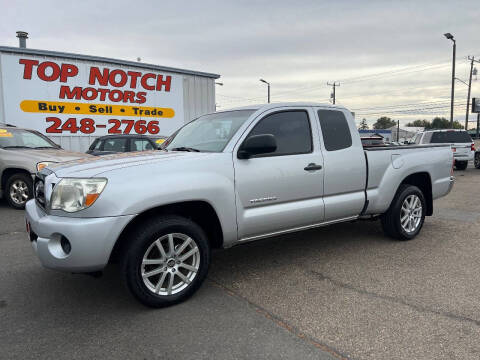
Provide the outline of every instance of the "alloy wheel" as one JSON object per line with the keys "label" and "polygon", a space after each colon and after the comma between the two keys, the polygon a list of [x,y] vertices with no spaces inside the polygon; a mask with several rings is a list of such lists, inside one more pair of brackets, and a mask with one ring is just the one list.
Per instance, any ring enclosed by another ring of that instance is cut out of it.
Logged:
{"label": "alloy wheel", "polygon": [[180,292],[190,285],[197,275],[200,265],[200,254],[199,249],[194,239],[185,234],[179,233],[170,233],[155,240],[147,249],[143,257],[140,271],[145,286],[152,292],[157,295],[166,296],[175,294]]}
{"label": "alloy wheel", "polygon": [[403,202],[400,213],[400,222],[403,229],[405,231],[409,234],[414,233],[418,228],[421,222],[422,218],[422,203],[420,199],[417,195],[413,194],[408,196],[407,196]]}
{"label": "alloy wheel", "polygon": [[11,184],[10,189],[10,197],[15,204],[19,205],[23,205],[29,198],[29,191],[28,186],[25,181],[21,180],[16,180]]}

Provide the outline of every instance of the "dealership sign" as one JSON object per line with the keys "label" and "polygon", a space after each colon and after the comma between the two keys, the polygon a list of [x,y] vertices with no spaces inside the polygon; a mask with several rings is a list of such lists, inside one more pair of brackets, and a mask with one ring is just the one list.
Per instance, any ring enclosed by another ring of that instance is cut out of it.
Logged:
{"label": "dealership sign", "polygon": [[37,130],[47,135],[97,135],[132,133],[169,135],[183,124],[183,85],[181,76],[173,74],[117,65],[105,65],[94,62],[50,59],[43,57],[30,57],[8,54],[2,54],[0,59],[4,97],[5,122],[18,126]]}
{"label": "dealership sign", "polygon": [[480,98],[472,98],[472,113],[480,113]]}

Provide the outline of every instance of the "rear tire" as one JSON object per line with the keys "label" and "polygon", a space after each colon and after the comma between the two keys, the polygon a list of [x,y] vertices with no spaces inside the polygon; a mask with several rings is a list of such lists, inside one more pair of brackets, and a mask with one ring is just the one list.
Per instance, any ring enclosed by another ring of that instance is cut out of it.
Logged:
{"label": "rear tire", "polygon": [[420,231],[424,222],[426,211],[426,203],[424,195],[418,187],[407,184],[402,184],[399,188],[389,208],[386,213],[382,215],[381,220],[382,227],[386,235],[397,240],[405,241],[413,239]]}
{"label": "rear tire", "polygon": [[30,175],[23,173],[17,173],[12,175],[7,179],[5,189],[4,196],[11,207],[19,210],[24,209],[27,201],[33,197],[33,181]]}
{"label": "rear tire", "polygon": [[480,169],[480,152],[476,152],[478,153],[475,153],[474,162],[474,164],[475,168]]}
{"label": "rear tire", "polygon": [[122,273],[127,286],[136,299],[146,306],[157,308],[169,306],[182,302],[195,293],[201,285],[206,277],[210,262],[210,246],[206,235],[202,228],[191,220],[179,216],[170,215],[159,218],[154,218],[142,224],[131,234],[130,243],[122,255]]}
{"label": "rear tire", "polygon": [[468,161],[455,161],[455,168],[458,170],[466,170],[466,169],[468,165]]}

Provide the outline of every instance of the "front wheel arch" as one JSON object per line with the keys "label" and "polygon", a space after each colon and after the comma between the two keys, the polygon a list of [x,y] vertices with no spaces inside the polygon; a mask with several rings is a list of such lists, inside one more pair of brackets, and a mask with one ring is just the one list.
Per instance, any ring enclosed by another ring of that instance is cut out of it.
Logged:
{"label": "front wheel arch", "polygon": [[223,248],[223,230],[218,216],[214,208],[207,201],[188,201],[177,203],[163,205],[149,209],[139,214],[128,223],[119,236],[111,252],[110,256],[109,263],[116,263],[120,259],[123,252],[128,245],[131,235],[138,227],[154,218],[158,218],[162,216],[171,215],[180,216],[191,220],[198,224],[206,233],[211,249]]}

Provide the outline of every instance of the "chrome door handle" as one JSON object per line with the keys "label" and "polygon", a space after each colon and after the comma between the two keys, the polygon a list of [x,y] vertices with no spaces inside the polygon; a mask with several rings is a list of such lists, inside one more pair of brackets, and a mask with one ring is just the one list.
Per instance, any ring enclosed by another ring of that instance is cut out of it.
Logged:
{"label": "chrome door handle", "polygon": [[318,165],[314,163],[311,163],[307,165],[304,169],[306,171],[313,171],[322,169],[322,165]]}

